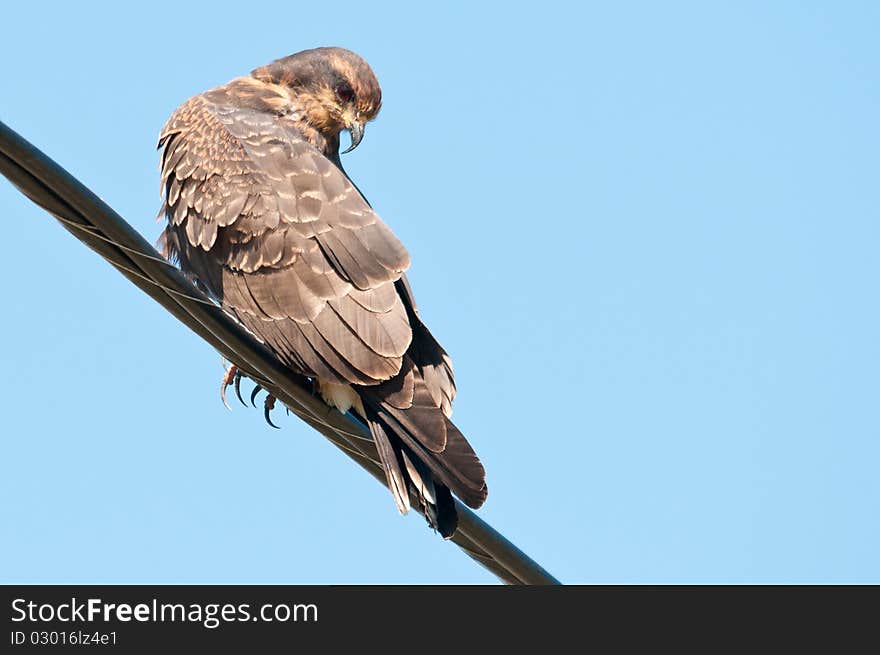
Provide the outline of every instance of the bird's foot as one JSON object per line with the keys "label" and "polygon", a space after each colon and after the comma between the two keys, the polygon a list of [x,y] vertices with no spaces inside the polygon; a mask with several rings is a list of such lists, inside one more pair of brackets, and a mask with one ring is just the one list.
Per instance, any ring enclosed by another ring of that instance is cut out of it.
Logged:
{"label": "bird's foot", "polygon": [[226,399],[226,391],[229,386],[233,385],[237,396],[241,403],[245,406],[245,403],[241,395],[240,385],[242,374],[236,365],[230,363],[230,365],[223,377],[221,385],[221,398],[224,405],[231,410],[231,408]]}
{"label": "bird's foot", "polygon": [[[221,387],[221,398],[227,409],[231,409],[226,399],[226,391],[228,387],[234,385],[236,395],[242,404],[246,406],[241,394],[240,383],[243,375],[237,365],[231,364],[225,373],[222,380]],[[277,429],[281,429],[271,421],[271,411],[275,408],[276,398],[271,394],[267,394],[264,403],[264,416],[267,423]],[[255,382],[255,386],[250,395],[250,401],[252,406],[256,407],[256,400],[258,393],[264,388]]]}

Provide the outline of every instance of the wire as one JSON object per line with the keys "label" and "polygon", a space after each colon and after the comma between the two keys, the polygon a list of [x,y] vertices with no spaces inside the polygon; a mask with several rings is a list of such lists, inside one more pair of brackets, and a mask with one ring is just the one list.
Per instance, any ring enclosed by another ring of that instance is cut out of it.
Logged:
{"label": "wire", "polygon": [[[309,391],[307,380],[289,370],[258,340],[191,283],[177,268],[172,266],[132,227],[97,196],[46,155],[0,121],[0,170],[22,193],[57,219],[70,233],[104,258],[123,275],[252,378],[384,485],[385,477],[368,430],[361,424],[327,406]],[[467,554],[508,584],[560,584],[553,576],[468,508],[455,500],[460,523],[451,540]]]}

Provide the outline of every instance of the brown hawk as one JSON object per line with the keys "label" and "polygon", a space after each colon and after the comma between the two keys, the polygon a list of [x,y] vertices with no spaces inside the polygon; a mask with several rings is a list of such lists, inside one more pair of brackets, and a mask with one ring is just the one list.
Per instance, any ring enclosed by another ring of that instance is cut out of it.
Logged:
{"label": "brown hawk", "polygon": [[430,524],[448,539],[458,522],[450,491],[472,508],[480,507],[487,495],[484,469],[474,451],[449,418],[455,393],[451,359],[422,322],[404,272],[410,264],[408,252],[348,178],[339,159],[340,131],[350,131],[352,151],[362,139],[365,124],[380,110],[381,90],[372,69],[359,55],[341,48],[316,48],[285,57],[186,101],[171,115],[160,136],[163,211],[168,223],[160,240],[165,254],[266,344],[291,369],[312,379],[323,400],[343,412],[354,411],[370,428],[395,501],[403,514],[410,508],[410,493],[418,499]]}

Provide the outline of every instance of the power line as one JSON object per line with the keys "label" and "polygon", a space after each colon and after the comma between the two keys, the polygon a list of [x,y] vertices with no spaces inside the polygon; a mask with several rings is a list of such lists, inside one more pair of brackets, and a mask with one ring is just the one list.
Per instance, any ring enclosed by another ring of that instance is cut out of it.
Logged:
{"label": "power line", "polygon": [[[0,121],[0,171],[25,195],[60,221],[67,230],[113,265],[123,275],[218,351],[228,360],[236,363],[252,378],[384,485],[385,476],[369,431],[363,425],[331,408],[313,395],[307,380],[289,370],[262,344],[199,290],[175,267],[168,262],[129,224],[91,191],[46,155]],[[451,540],[470,556],[508,584],[560,584],[553,576],[468,508],[455,500],[460,524]]]}

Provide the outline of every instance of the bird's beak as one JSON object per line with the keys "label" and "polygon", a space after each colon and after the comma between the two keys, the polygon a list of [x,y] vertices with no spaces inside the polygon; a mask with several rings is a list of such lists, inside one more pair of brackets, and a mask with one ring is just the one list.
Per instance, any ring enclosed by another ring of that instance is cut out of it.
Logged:
{"label": "bird's beak", "polygon": [[363,121],[355,120],[348,125],[348,129],[351,139],[351,145],[341,154],[345,154],[354,150],[358,146],[362,139],[364,134],[365,124]]}

